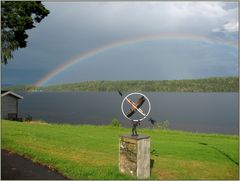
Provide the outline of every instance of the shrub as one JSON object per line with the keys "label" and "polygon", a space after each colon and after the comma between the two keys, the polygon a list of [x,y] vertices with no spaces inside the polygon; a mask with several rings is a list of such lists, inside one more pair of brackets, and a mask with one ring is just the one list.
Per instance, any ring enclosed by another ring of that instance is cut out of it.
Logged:
{"label": "shrub", "polygon": [[28,121],[26,122],[32,121],[32,116],[28,115],[25,119],[24,121]]}
{"label": "shrub", "polygon": [[157,150],[153,148],[150,152],[151,155],[154,156],[159,156],[159,154],[158,150]]}
{"label": "shrub", "polygon": [[120,127],[121,125],[118,119],[114,118],[111,123],[111,126],[116,127]]}
{"label": "shrub", "polygon": [[169,128],[169,121],[167,120],[163,120],[165,121],[158,122],[156,125],[156,126],[158,129],[162,129],[165,130]]}

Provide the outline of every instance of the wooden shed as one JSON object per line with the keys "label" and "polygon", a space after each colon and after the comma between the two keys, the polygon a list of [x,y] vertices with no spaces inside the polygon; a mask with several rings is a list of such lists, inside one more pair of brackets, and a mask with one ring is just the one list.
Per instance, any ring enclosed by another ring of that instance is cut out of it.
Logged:
{"label": "wooden shed", "polygon": [[5,119],[16,120],[18,119],[18,101],[19,99],[23,99],[23,97],[11,91],[3,91],[2,89],[1,94],[1,119]]}

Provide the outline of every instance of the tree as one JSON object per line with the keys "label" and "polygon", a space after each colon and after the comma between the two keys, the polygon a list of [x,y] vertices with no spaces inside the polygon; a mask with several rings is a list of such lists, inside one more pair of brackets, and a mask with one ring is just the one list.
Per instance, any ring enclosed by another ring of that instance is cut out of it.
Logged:
{"label": "tree", "polygon": [[44,19],[49,13],[49,12],[40,1],[5,1],[1,2],[1,62],[7,65],[7,61],[13,57],[12,52],[19,48],[25,48],[27,45],[27,41],[28,35],[26,34],[26,30],[34,28],[36,23],[40,23],[42,19]]}

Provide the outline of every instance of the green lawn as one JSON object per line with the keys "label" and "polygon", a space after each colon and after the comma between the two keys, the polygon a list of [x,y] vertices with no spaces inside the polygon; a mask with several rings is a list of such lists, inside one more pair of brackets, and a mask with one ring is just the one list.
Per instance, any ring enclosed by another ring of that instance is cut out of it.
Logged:
{"label": "green lawn", "polygon": [[[33,123],[25,123],[2,120],[2,148],[12,151],[30,158],[35,162],[39,162],[57,170],[66,176],[72,179],[134,179],[130,177],[123,175],[118,172],[118,157],[119,135],[122,134],[130,133],[130,129],[107,126],[99,126],[81,125],[77,126],[69,125]],[[151,136],[151,149],[155,153],[150,157],[155,161],[151,173],[151,179],[239,179],[238,171],[239,167],[238,149],[239,137],[235,136],[206,134],[184,132],[165,130],[159,130],[139,129],[139,133]]]}

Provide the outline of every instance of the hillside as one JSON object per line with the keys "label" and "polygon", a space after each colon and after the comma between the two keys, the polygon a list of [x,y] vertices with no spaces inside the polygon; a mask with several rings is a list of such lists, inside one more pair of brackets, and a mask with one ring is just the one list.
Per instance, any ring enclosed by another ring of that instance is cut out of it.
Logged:
{"label": "hillside", "polygon": [[116,81],[88,81],[77,83],[65,84],[59,85],[55,85],[43,87],[23,86],[8,87],[7,89],[18,91],[30,91],[34,90],[51,91],[115,91],[119,90],[124,91],[139,91],[162,92],[239,92],[239,77],[215,77],[213,78],[198,79],[188,80],[155,80],[151,81],[143,80]]}

